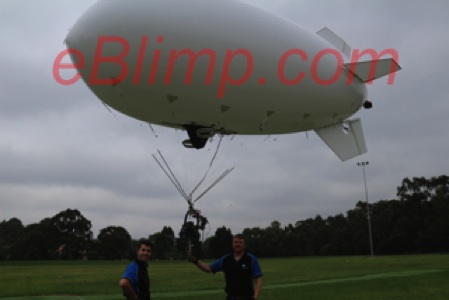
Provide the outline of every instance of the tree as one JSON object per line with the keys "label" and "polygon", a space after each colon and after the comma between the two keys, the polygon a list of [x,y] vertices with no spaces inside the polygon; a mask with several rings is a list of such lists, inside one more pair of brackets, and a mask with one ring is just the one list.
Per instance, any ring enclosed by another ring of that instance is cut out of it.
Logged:
{"label": "tree", "polygon": [[51,224],[55,226],[59,233],[59,237],[61,258],[68,258],[68,259],[85,257],[91,241],[92,239],[91,222],[84,217],[78,210],[67,209],[67,210],[61,212],[51,218]]}
{"label": "tree", "polygon": [[[387,254],[426,253],[449,252],[449,180],[449,176],[443,175],[437,177],[427,178],[421,177],[405,178],[397,189],[397,199],[374,202],[370,204],[374,251],[376,255]],[[52,259],[56,257],[68,259],[81,257],[89,250],[89,257],[99,257],[109,259],[119,259],[134,256],[138,241],[134,241],[122,226],[110,226],[101,230],[96,241],[92,243],[91,223],[77,210],[67,209],[50,218],[44,219],[40,222],[25,227],[19,219],[14,218],[0,222],[0,259]],[[282,228],[280,222],[274,221],[266,228],[244,228],[243,233],[248,251],[260,257],[311,255],[367,255],[369,251],[369,243],[367,213],[367,202],[360,201],[344,215],[329,216],[325,220],[320,216],[298,221]],[[193,255],[203,258],[202,252],[206,249],[208,257],[217,258],[231,251],[232,239],[231,230],[224,226],[216,230],[215,235],[207,239],[203,246],[200,240],[199,230],[191,223],[192,234],[176,239],[173,230],[168,226],[164,226],[161,232],[150,235],[150,239],[154,242],[153,257],[160,259],[185,256],[189,240]],[[96,250],[101,255],[94,256],[92,250]]]}
{"label": "tree", "polygon": [[245,238],[245,243],[247,250],[257,256],[262,257],[263,255],[263,249],[264,243],[263,239],[264,235],[264,230],[258,227],[255,227],[251,228],[246,228],[243,230],[243,234]]}
{"label": "tree", "polygon": [[323,246],[322,250],[322,254],[327,255],[347,255],[350,251],[347,250],[351,248],[350,242],[351,238],[348,233],[348,222],[346,218],[341,214],[334,216],[329,216],[326,220],[326,225],[329,235],[327,242],[327,244]]}
{"label": "tree", "polygon": [[[364,201],[358,201],[356,204],[356,208],[347,212],[347,222],[348,220],[347,229],[348,237],[350,237],[349,241],[348,255],[362,255],[369,254],[370,252],[369,236],[367,216],[367,203]],[[379,233],[373,228],[373,236],[375,236]],[[371,206],[369,211],[372,211]]]}
{"label": "tree", "polygon": [[262,252],[265,257],[276,257],[280,255],[282,245],[282,241],[284,237],[283,231],[281,227],[281,223],[275,220],[271,222],[271,225],[264,230],[264,234],[262,239],[263,243],[263,250]]}
{"label": "tree", "polygon": [[431,190],[431,199],[427,217],[424,222],[424,228],[422,232],[422,243],[423,247],[426,252],[449,252],[449,218],[448,220],[449,212],[449,176],[438,176],[440,177],[430,179],[429,185]]}
{"label": "tree", "polygon": [[214,258],[218,258],[232,251],[232,244],[233,236],[230,229],[229,229],[224,226],[220,227],[222,228],[217,228],[217,229],[214,236],[210,238],[209,243],[209,251],[211,252],[208,254]]}
{"label": "tree", "polygon": [[45,241],[46,237],[45,233],[41,230],[39,224],[32,224],[27,227],[24,236],[18,242],[15,246],[15,250],[12,259],[19,259],[38,260],[47,259],[50,255],[50,249]]}
{"label": "tree", "polygon": [[174,257],[175,251],[175,238],[173,229],[169,226],[164,226],[161,232],[156,233],[152,235],[148,238],[153,242],[153,255],[152,253],[153,258],[164,259],[170,259]]}
{"label": "tree", "polygon": [[15,260],[28,259],[40,260],[45,259],[54,259],[55,257],[58,233],[55,227],[51,225],[48,218],[47,218],[38,223],[31,224],[25,227],[22,234],[12,246],[10,258]]}
{"label": "tree", "polygon": [[0,222],[0,260],[9,259],[13,253],[12,248],[23,235],[24,233],[24,227],[22,223],[19,219],[15,218],[11,218],[10,220]]}
{"label": "tree", "polygon": [[398,200],[382,200],[373,204],[373,210],[372,227],[375,231],[376,234],[373,235],[373,243],[375,247],[375,254],[399,254],[407,252],[411,247],[407,238],[401,229],[403,223],[402,219],[407,217],[404,216],[403,203]]}
{"label": "tree", "polygon": [[97,238],[98,242],[98,254],[101,258],[110,259],[123,259],[129,257],[131,249],[131,236],[125,228],[118,226],[108,226],[108,227],[101,229],[99,234]]}

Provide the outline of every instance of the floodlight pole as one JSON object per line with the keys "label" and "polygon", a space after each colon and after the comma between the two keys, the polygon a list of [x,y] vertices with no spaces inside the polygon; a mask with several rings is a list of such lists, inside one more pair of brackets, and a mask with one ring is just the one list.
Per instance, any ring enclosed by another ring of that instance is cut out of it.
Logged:
{"label": "floodlight pole", "polygon": [[369,162],[367,161],[363,162],[358,162],[357,164],[358,166],[362,166],[363,171],[363,175],[365,191],[365,196],[367,212],[368,228],[369,232],[370,252],[370,253],[372,257],[374,256],[373,247],[372,235],[371,220],[371,216],[370,207],[368,199],[368,194],[366,177],[365,166],[369,165]]}

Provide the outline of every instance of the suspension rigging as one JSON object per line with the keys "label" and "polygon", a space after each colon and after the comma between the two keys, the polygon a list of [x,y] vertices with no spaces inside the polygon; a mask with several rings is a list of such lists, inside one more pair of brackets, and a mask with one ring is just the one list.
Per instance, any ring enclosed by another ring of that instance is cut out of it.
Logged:
{"label": "suspension rigging", "polygon": [[[221,148],[231,147],[229,150],[233,153],[232,157],[234,160],[233,164],[236,165],[246,160],[267,146],[270,142],[277,141],[268,136],[259,141],[259,145],[251,145],[247,139],[243,141],[235,138],[237,133],[217,126],[220,129],[208,127],[192,125],[182,125],[183,129],[187,131],[190,139],[182,141],[183,147],[200,149],[204,147],[208,141],[212,141],[213,136],[220,136],[215,151],[204,174],[189,194],[186,192],[162,153],[159,149],[162,144],[157,141],[162,137],[156,131],[151,123],[146,123],[154,137],[151,141],[157,153],[152,155],[154,159],[165,174],[181,195],[187,202],[188,208],[184,216],[183,224],[179,233],[181,243],[185,243],[186,252],[191,253],[194,246],[194,240],[199,241],[199,235],[204,240],[204,231],[208,223],[208,219],[202,215],[201,211],[195,208],[195,203],[200,199],[229,174],[236,167],[228,168],[224,171],[208,186],[195,198],[194,195],[206,181],[218,156],[218,153]],[[131,136],[133,132],[106,103],[102,102],[105,107],[124,129],[128,131]],[[224,136],[230,136],[229,144],[222,143]],[[229,109],[229,107],[223,106],[221,107],[223,113]],[[147,148],[142,142],[142,148]],[[269,111],[266,118],[270,117]],[[217,170],[217,166],[213,167]],[[139,125],[143,128],[142,124]]]}
{"label": "suspension rigging", "polygon": [[181,243],[185,244],[187,254],[191,254],[194,247],[194,241],[198,239],[201,235],[204,239],[204,231],[208,223],[208,219],[202,215],[200,210],[195,209],[195,203],[200,199],[231,172],[234,170],[234,167],[226,169],[221,175],[201,193],[196,197],[194,199],[194,194],[204,182],[210,171],[217,156],[223,136],[221,135],[214,154],[204,175],[190,193],[186,193],[185,189],[184,189],[169,165],[161,151],[157,149],[157,155],[153,154],[152,156],[159,166],[187,203],[188,209],[184,217],[184,221],[179,234]]}

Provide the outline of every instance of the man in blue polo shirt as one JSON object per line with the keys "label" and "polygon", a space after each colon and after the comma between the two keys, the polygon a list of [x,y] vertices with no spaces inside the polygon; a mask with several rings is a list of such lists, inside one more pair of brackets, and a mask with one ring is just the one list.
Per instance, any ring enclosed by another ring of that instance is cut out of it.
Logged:
{"label": "man in blue polo shirt", "polygon": [[121,288],[123,293],[127,300],[150,300],[150,281],[147,268],[148,268],[148,262],[151,255],[153,246],[151,242],[147,240],[141,240],[138,245],[137,256],[136,260],[130,263],[126,269],[125,272],[119,282]]}
{"label": "man in blue polo shirt", "polygon": [[209,273],[215,273],[220,271],[224,272],[226,284],[225,291],[227,294],[227,300],[258,300],[262,282],[262,273],[260,265],[256,257],[253,255],[245,251],[245,243],[244,236],[240,234],[233,236],[233,253],[226,255],[209,265],[200,261],[196,258],[190,257],[190,260],[199,267],[202,271]]}

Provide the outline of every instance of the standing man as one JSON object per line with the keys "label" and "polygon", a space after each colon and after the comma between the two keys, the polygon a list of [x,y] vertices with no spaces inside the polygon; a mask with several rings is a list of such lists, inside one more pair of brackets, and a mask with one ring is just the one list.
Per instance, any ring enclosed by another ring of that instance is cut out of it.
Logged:
{"label": "standing man", "polygon": [[196,265],[203,271],[209,273],[215,273],[219,271],[223,271],[225,276],[226,285],[225,290],[227,294],[227,300],[258,300],[260,291],[262,284],[262,273],[261,268],[257,259],[254,255],[250,254],[245,251],[245,242],[243,234],[238,234],[233,237],[233,253],[226,255],[209,265],[206,264],[193,257],[189,257],[190,261]]}
{"label": "standing man", "polygon": [[123,293],[127,300],[150,300],[150,282],[148,272],[148,262],[151,255],[153,246],[150,240],[141,240],[138,245],[137,256],[136,260],[130,263],[126,269],[125,272],[119,282],[121,288]]}

